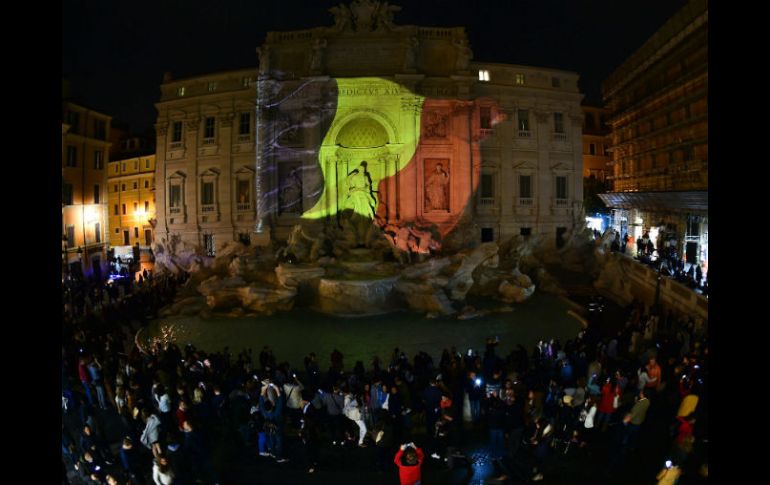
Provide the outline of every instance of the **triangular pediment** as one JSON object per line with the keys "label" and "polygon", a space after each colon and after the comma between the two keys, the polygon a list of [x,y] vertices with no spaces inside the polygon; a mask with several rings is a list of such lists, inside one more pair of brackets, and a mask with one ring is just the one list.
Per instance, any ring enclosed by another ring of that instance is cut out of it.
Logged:
{"label": "triangular pediment", "polygon": [[525,161],[522,161],[514,162],[513,167],[516,170],[536,170],[537,168],[537,163],[533,161],[529,160]]}

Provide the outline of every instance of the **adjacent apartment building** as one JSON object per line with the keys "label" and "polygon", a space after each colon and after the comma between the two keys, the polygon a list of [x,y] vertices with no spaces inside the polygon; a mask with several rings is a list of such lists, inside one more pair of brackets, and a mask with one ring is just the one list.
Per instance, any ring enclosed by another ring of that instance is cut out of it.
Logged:
{"label": "adjacent apartment building", "polygon": [[623,233],[628,233],[633,240],[647,232],[657,247],[668,243],[676,244],[678,254],[685,256],[687,262],[707,266],[708,252],[708,0],[693,0],[672,17],[604,82],[602,88],[605,104],[610,113],[612,164],[612,191],[601,196],[606,205],[614,210],[614,226]]}

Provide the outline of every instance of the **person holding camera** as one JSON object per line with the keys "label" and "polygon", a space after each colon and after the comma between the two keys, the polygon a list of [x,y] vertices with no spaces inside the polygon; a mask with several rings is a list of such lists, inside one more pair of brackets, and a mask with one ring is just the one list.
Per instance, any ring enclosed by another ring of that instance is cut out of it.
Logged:
{"label": "person holding camera", "polygon": [[399,468],[399,477],[401,485],[421,485],[421,466],[424,460],[424,452],[412,442],[409,443],[402,444],[395,456],[394,462]]}

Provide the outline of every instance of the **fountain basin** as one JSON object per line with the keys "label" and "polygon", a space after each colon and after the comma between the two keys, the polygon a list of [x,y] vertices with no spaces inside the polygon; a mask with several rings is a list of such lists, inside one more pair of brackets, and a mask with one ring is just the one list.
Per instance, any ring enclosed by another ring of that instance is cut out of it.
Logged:
{"label": "fountain basin", "polygon": [[386,314],[400,309],[398,294],[394,291],[394,287],[400,276],[379,277],[357,274],[339,278],[321,278],[318,287],[318,298],[314,306],[317,311],[326,314],[345,317],[361,317]]}

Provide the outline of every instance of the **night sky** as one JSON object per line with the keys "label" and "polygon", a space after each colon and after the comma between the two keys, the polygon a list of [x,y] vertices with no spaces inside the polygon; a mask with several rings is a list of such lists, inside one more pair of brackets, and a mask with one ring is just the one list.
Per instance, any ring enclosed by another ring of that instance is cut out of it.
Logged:
{"label": "night sky", "polygon": [[[255,48],[263,42],[268,31],[294,30],[333,25],[333,18],[327,9],[348,0],[220,0],[150,0],[116,1],[68,0],[62,4],[62,69],[79,101],[129,124],[132,132],[139,133],[152,126],[156,117],[154,103],[158,101],[163,72],[171,71],[174,78],[258,66]],[[465,26],[476,61],[510,63],[570,70],[581,74],[580,86],[588,104],[600,104],[600,83],[687,2],[683,0],[394,0],[389,3],[403,7],[395,16],[395,24],[450,27]]]}

